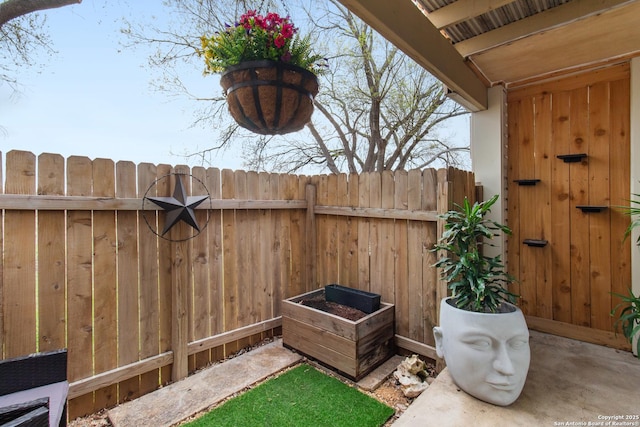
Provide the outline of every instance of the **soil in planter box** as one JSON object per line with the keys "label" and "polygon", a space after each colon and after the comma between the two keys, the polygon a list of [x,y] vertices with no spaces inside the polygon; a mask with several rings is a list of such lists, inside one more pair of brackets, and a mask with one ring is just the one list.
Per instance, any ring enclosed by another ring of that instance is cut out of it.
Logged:
{"label": "soil in planter box", "polygon": [[300,304],[339,316],[352,321],[356,321],[368,315],[360,310],[347,306],[333,302],[326,301],[324,292],[312,297],[300,300]]}

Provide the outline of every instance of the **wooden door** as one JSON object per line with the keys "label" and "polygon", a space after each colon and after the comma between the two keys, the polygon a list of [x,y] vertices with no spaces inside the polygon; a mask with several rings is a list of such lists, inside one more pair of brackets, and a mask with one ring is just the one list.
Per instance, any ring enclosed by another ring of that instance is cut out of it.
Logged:
{"label": "wooden door", "polygon": [[616,206],[628,204],[630,193],[630,92],[628,63],[532,86],[508,91],[508,222],[514,234],[508,240],[508,270],[520,281],[514,288],[521,296],[520,305],[528,319],[530,327],[588,341],[625,348],[624,340],[614,336],[611,309],[619,302],[611,293],[624,293],[631,284],[630,259],[631,242],[623,237],[629,220]]}

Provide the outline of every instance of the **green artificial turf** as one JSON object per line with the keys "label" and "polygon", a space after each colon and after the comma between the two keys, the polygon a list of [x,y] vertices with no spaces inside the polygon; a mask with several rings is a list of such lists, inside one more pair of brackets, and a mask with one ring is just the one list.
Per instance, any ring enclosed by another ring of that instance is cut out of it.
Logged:
{"label": "green artificial turf", "polygon": [[391,408],[334,378],[327,375],[306,364],[302,364],[226,402],[200,418],[188,424],[189,427],[219,426],[240,427],[246,426],[259,427],[265,426],[282,427],[373,427],[383,425],[394,412]]}

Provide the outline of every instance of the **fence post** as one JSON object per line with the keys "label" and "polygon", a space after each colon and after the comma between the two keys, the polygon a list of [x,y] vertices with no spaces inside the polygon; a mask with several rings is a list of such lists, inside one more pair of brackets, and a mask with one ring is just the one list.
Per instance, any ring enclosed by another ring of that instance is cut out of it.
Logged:
{"label": "fence post", "polygon": [[[450,199],[452,195],[451,186],[452,185],[449,179],[449,175],[447,169],[440,169],[437,173],[437,211],[438,215],[446,213],[451,207],[452,202]],[[441,300],[447,296],[447,283],[441,276],[441,272],[439,268],[438,275],[438,283],[436,291],[437,309],[437,317],[439,320],[440,309],[439,304]],[[437,240],[440,239],[444,231],[445,221],[442,219],[438,218],[437,223]],[[439,259],[447,254],[442,251],[438,251],[436,255],[438,260]]]}
{"label": "fence post", "polygon": [[[188,252],[187,242],[171,242],[173,258],[171,268],[171,286],[172,290],[171,294],[172,302],[172,342],[173,360],[171,377],[173,382],[180,380],[188,375],[188,357],[187,348],[188,340],[187,305],[188,267],[187,250]],[[175,226],[182,232],[185,225],[181,223]]]}
{"label": "fence post", "polygon": [[307,211],[306,216],[306,237],[307,257],[306,261],[307,271],[307,282],[305,285],[306,289],[316,289],[317,285],[316,263],[317,243],[317,231],[315,213],[315,208],[317,197],[317,190],[315,184],[306,184],[306,191]]}

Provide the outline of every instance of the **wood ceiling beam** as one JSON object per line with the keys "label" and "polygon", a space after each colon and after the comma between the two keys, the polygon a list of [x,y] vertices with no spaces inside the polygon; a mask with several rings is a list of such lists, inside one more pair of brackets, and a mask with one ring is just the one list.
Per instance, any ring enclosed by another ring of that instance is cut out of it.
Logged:
{"label": "wood ceiling beam", "polygon": [[427,17],[437,29],[442,29],[476,17],[501,7],[514,1],[515,0],[459,0],[427,14]]}
{"label": "wood ceiling beam", "polygon": [[441,81],[453,92],[463,99],[458,101],[472,111],[483,110],[487,108],[487,88],[466,64],[463,58],[450,43],[440,32],[417,8],[411,0],[338,0],[347,8]]}
{"label": "wood ceiling beam", "polygon": [[600,13],[609,9],[631,3],[637,0],[581,0],[570,2],[529,17],[455,44],[456,49],[464,58],[477,53],[547,30],[571,23],[583,18]]}

